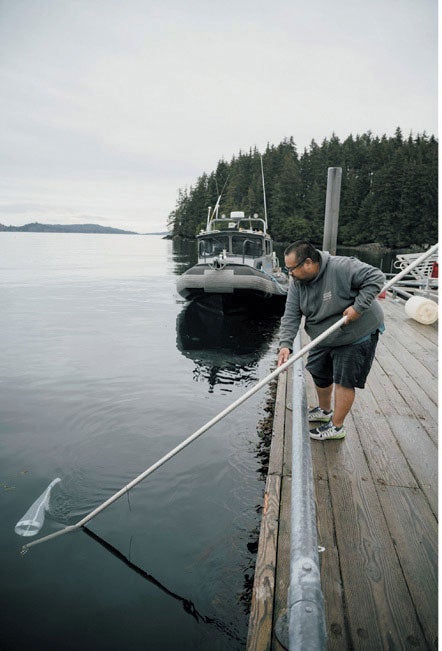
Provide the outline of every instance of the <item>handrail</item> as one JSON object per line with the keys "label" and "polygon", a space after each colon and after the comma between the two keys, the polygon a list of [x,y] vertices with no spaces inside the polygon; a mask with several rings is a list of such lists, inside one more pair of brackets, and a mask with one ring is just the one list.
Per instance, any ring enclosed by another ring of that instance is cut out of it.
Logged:
{"label": "handrail", "polygon": [[[292,414],[293,418],[292,433],[292,478],[291,501],[291,540],[290,581],[288,602],[289,651],[305,651],[309,649],[319,651],[326,647],[326,631],[324,601],[321,588],[316,521],[315,499],[309,430],[307,415],[307,402],[303,359],[299,358],[293,366],[293,377]],[[298,353],[301,348],[299,332],[294,343],[294,354]]]}

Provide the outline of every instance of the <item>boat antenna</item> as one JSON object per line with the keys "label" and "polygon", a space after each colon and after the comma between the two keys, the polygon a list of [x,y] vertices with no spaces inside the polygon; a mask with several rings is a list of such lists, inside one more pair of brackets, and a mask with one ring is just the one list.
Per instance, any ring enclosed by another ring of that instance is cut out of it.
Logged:
{"label": "boat antenna", "polygon": [[260,156],[261,166],[262,178],[263,190],[264,204],[264,208],[265,218],[266,228],[268,227],[267,220],[267,207],[266,200],[265,183],[264,176],[263,163],[263,159],[261,154]]}
{"label": "boat antenna", "polygon": [[[229,173],[223,185],[221,192],[218,197],[217,201],[214,208],[212,212],[212,215],[210,219],[208,219],[208,222],[212,219],[217,216],[217,214],[222,196],[223,193],[227,183],[229,177]],[[216,187],[217,185],[217,192],[218,190],[218,185],[215,177]]]}
{"label": "boat antenna", "polygon": [[215,217],[216,219],[218,211],[221,198],[221,193],[218,197],[217,201],[214,208],[212,212],[212,214],[208,221],[209,221]]}

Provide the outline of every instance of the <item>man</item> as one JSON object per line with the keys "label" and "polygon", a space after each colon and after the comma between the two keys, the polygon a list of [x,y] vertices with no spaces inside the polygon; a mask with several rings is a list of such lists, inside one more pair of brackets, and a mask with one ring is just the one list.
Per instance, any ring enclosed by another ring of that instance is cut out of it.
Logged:
{"label": "man", "polygon": [[[281,323],[278,366],[284,363],[292,352],[292,345],[299,328],[301,317],[305,315],[305,329],[312,340],[318,336],[345,315],[348,322],[310,351],[306,367],[312,375],[315,384],[319,405],[309,410],[309,421],[318,421],[324,424],[310,431],[310,436],[317,440],[340,439],[345,437],[344,421],[354,401],[356,388],[364,388],[365,381],[373,361],[379,333],[384,330],[383,313],[379,301],[375,300],[386,280],[381,271],[354,258],[331,255],[327,252],[317,250],[310,242],[299,240],[290,245],[285,252],[285,264],[291,278],[285,310]],[[334,410],[331,403],[334,386]]]}

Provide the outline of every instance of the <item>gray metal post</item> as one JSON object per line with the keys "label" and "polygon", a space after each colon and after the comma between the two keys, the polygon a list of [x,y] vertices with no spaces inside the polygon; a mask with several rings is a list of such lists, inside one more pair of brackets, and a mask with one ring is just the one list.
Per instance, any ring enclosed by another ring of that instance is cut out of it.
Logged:
{"label": "gray metal post", "polygon": [[327,185],[325,215],[324,228],[323,245],[322,250],[329,251],[332,255],[336,255],[337,239],[341,185],[342,173],[342,168],[338,167],[328,167]]}
{"label": "gray metal post", "polygon": [[[290,585],[288,599],[288,612],[289,646],[290,651],[319,651],[326,648],[326,632],[324,602],[321,587],[316,522],[316,512],[308,420],[307,415],[307,402],[303,361],[301,357],[293,364],[293,404],[292,457],[291,531]],[[301,349],[299,333],[295,339],[294,352]]]}

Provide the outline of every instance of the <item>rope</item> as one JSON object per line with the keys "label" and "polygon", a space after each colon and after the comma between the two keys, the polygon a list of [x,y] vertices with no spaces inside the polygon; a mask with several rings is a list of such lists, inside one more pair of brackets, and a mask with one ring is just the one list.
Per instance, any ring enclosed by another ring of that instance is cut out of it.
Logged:
{"label": "rope", "polygon": [[272,280],[282,291],[282,292],[286,294],[288,291],[286,288],[281,285],[273,275],[267,272],[263,269],[262,268],[258,270],[261,272]]}

